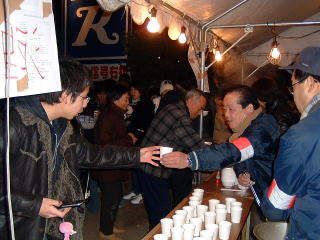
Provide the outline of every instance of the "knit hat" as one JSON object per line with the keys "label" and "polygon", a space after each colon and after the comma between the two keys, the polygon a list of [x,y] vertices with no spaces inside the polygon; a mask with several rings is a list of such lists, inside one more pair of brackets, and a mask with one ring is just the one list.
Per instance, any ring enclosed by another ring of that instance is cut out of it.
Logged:
{"label": "knit hat", "polygon": [[174,88],[173,83],[172,85],[171,81],[167,80],[163,80],[161,83],[160,88],[160,96],[164,91],[169,90],[173,90]]}

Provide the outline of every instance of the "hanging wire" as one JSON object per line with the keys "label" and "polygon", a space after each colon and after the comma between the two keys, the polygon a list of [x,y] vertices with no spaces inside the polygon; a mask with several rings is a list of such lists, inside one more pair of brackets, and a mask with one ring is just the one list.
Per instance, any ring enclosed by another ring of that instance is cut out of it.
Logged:
{"label": "hanging wire", "polygon": [[307,37],[316,33],[320,32],[320,29],[319,29],[301,36],[297,36],[293,37],[285,36],[278,35],[278,38],[285,39],[294,39],[292,40],[297,39],[301,39]]}

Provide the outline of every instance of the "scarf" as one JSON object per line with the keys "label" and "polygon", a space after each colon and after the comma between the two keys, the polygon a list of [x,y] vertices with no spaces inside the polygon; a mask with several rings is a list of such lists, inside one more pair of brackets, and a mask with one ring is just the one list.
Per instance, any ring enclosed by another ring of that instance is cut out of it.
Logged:
{"label": "scarf", "polygon": [[229,139],[229,143],[230,142],[240,137],[246,129],[250,125],[253,120],[257,118],[258,115],[262,112],[262,108],[260,107],[256,109],[251,115],[246,117],[244,121],[238,128],[234,129],[232,129],[233,133],[230,137]]}

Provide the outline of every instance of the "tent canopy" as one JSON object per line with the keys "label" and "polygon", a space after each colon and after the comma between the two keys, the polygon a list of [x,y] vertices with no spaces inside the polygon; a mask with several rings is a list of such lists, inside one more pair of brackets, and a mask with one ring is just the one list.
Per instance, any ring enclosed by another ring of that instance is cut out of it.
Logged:
{"label": "tent canopy", "polygon": [[[218,39],[219,48],[224,52],[232,45],[232,52],[235,52],[242,57],[244,62],[248,62],[258,67],[264,65],[269,54],[275,34],[282,54],[281,62],[276,63],[281,66],[285,66],[291,63],[296,54],[300,52],[305,46],[320,46],[320,0],[228,0],[224,1],[220,0],[121,0],[98,0],[104,2],[116,1],[124,3],[130,1],[129,5],[132,18],[136,23],[141,24],[149,17],[151,8],[157,9],[157,18],[161,26],[161,30],[168,26],[168,34],[171,39],[175,39],[179,36],[182,26],[186,26],[188,39],[196,53],[209,49],[210,50],[216,42],[214,39]],[[209,68],[203,68],[205,62],[201,60],[199,63],[199,76],[203,78],[204,72]],[[246,24],[252,31],[244,36]]]}

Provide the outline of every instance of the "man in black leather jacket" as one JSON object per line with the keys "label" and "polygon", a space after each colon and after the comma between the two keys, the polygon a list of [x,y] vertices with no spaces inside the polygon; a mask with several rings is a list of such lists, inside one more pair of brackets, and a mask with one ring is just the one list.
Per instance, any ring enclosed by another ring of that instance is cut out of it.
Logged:
{"label": "man in black leather jacket", "polygon": [[[128,168],[137,167],[141,161],[156,165],[152,160],[159,160],[152,155],[159,153],[158,147],[140,148],[130,148],[111,146],[100,146],[93,145],[74,135],[69,121],[83,110],[90,100],[87,96],[91,82],[89,70],[77,62],[71,59],[65,59],[60,62],[60,68],[62,91],[33,96],[16,98],[14,104],[10,106],[10,148],[11,198],[16,240],[29,239],[35,240],[46,239],[63,239],[58,228],[63,219],[72,223],[76,232],[72,239],[82,239],[82,226],[84,218],[84,211],[82,207],[60,210],[56,208],[62,204],[84,199],[79,178],[79,168]],[[0,133],[0,159],[1,163],[0,174],[0,233],[1,239],[10,239],[6,184],[7,180],[5,172],[6,129],[5,114],[1,114]]]}

